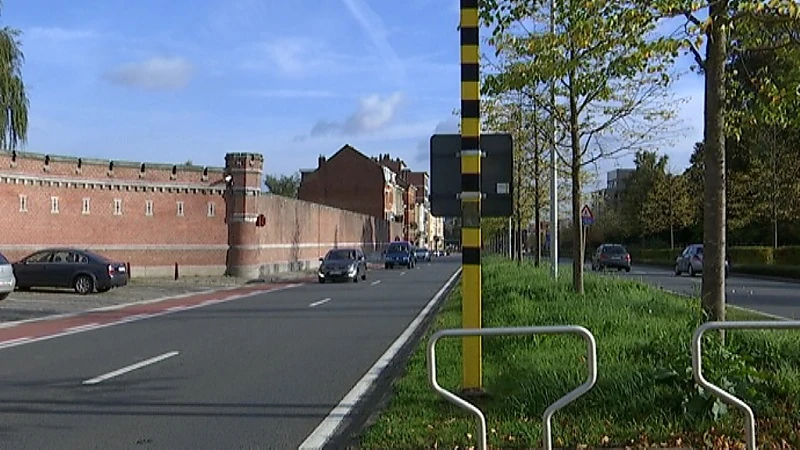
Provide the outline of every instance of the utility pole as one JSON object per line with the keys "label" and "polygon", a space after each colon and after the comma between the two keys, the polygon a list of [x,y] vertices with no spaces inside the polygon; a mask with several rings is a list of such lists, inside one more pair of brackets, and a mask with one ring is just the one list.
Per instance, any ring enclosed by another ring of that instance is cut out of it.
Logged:
{"label": "utility pole", "polygon": [[[555,79],[550,79],[550,93],[552,137],[552,145],[550,158],[551,168],[550,176],[551,180],[550,219],[551,223],[550,232],[551,261],[552,263],[551,272],[554,279],[558,278],[558,219],[557,164],[557,147],[556,143],[557,137],[555,110],[556,105],[555,96]],[[550,0],[550,33],[555,37],[555,0]]]}

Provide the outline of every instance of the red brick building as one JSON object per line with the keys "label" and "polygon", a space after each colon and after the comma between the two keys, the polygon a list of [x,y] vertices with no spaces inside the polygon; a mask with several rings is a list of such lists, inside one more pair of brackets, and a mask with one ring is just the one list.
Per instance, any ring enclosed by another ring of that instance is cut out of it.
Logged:
{"label": "red brick building", "polygon": [[[226,155],[225,167],[206,167],[88,159],[21,152],[0,152],[0,251],[13,261],[42,248],[62,245],[96,250],[114,259],[131,263],[133,276],[170,276],[178,263],[182,275],[220,275],[224,273],[252,277],[278,271],[312,267],[329,248],[337,246],[359,246],[374,255],[390,234],[389,225],[385,220],[315,204],[262,193],[263,155],[236,152]],[[262,213],[267,219],[266,227],[255,227],[256,219]]]}
{"label": "red brick building", "polygon": [[301,171],[301,181],[298,199],[356,212],[392,222],[391,234],[387,237],[390,241],[397,237],[408,238],[407,226],[413,218],[409,213],[409,196],[415,194],[406,181],[394,171],[379,162],[377,158],[370,158],[350,145],[346,145],[329,158],[319,157],[317,169]]}

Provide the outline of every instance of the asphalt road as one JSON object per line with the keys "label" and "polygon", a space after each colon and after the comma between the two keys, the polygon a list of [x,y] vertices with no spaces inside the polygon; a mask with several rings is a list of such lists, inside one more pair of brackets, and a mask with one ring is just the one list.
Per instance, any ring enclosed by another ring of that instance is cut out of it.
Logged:
{"label": "asphalt road", "polygon": [[[310,284],[279,291],[0,350],[0,449],[56,449],[296,449],[405,329],[459,267],[455,259],[420,265],[417,270],[372,271],[366,283]],[[142,361],[151,363],[120,374],[115,373]]]}
{"label": "asphalt road", "polygon": [[[800,283],[788,281],[776,281],[753,278],[731,274],[727,280],[727,302],[730,304],[789,319],[800,319]],[[609,270],[607,274],[624,278],[633,278],[667,290],[677,292],[684,295],[699,296],[702,279],[700,275],[693,277],[686,275],[676,277],[672,269],[654,266],[634,265],[630,273],[620,272]],[[587,265],[587,272],[591,268]]]}

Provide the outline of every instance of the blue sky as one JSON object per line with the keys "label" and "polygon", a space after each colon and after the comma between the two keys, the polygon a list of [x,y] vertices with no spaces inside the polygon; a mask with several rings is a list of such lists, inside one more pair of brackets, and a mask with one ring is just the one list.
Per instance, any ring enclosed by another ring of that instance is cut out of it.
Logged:
{"label": "blue sky", "polygon": [[[414,170],[428,170],[426,142],[434,131],[454,132],[457,122],[450,112],[459,104],[458,0],[406,0],[399,4],[383,0],[181,0],[165,1],[91,0],[4,0],[2,23],[23,30],[24,73],[31,101],[28,151],[151,162],[182,162],[188,159],[203,165],[221,165],[226,151],[252,151],[264,154],[267,173],[287,173],[314,166],[319,154],[329,155],[348,142],[368,154],[390,153],[404,159]],[[668,152],[677,168],[685,166],[693,143],[702,135],[702,79],[689,74],[676,85],[676,94],[692,99],[681,107],[687,130]],[[630,165],[631,157],[603,164],[602,169]]]}

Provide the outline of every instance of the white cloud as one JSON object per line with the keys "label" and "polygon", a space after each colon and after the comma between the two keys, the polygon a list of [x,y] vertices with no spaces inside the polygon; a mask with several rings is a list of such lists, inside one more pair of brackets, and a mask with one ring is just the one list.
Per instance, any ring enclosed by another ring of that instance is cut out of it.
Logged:
{"label": "white cloud", "polygon": [[[431,135],[440,134],[455,134],[459,133],[459,118],[455,116],[452,116],[436,124]],[[429,162],[430,158],[430,136],[420,140],[417,145],[417,151],[415,155],[415,161],[420,163],[425,162]]]}
{"label": "white cloud", "polygon": [[276,90],[246,90],[236,91],[237,94],[245,96],[265,98],[301,99],[338,98],[350,96],[340,92],[320,90],[285,89],[284,89],[280,89]]}
{"label": "white cloud", "polygon": [[357,136],[383,130],[392,122],[403,101],[403,95],[397,92],[390,95],[382,96],[375,94],[363,97],[359,100],[359,104],[356,110],[343,121],[319,120],[312,128],[309,134],[311,138],[330,135]]}
{"label": "white cloud", "polygon": [[33,27],[28,29],[24,30],[25,39],[55,41],[65,42],[98,38],[103,35],[93,30],[87,29],[70,29],[58,27]]}
{"label": "white cloud", "polygon": [[350,13],[366,33],[382,59],[386,65],[386,69],[390,70],[402,80],[405,78],[405,68],[403,63],[387,40],[388,31],[386,26],[380,16],[363,0],[342,0]]}
{"label": "white cloud", "polygon": [[113,83],[151,91],[179,90],[185,88],[189,83],[193,75],[194,69],[191,63],[184,58],[176,57],[155,57],[140,62],[125,64],[106,74],[106,78]]}

